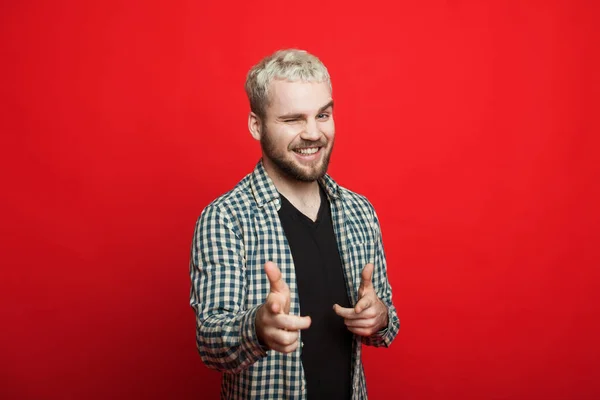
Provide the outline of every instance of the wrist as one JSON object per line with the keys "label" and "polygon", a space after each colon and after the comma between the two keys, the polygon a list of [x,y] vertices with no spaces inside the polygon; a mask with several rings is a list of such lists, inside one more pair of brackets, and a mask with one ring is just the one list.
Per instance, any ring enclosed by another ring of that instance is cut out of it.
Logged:
{"label": "wrist", "polygon": [[265,346],[264,335],[263,314],[264,313],[263,304],[258,307],[255,318],[255,330],[258,341],[261,346]]}
{"label": "wrist", "polygon": [[387,306],[380,300],[379,300],[383,308],[382,311],[382,323],[379,329],[379,331],[381,331],[387,328],[389,324],[389,310]]}

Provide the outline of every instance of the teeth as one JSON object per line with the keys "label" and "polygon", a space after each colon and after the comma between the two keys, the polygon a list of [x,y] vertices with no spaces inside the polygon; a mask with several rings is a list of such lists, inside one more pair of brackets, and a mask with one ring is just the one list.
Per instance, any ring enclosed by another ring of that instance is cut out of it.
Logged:
{"label": "teeth", "polygon": [[296,152],[297,152],[304,155],[309,155],[314,154],[320,149],[318,148],[305,148],[303,149],[297,149]]}

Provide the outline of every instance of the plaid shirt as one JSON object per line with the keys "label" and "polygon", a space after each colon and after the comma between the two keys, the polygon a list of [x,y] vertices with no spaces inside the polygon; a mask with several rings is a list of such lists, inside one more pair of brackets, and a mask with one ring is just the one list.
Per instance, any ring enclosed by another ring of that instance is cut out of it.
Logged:
{"label": "plaid shirt", "polygon": [[[192,245],[190,265],[191,287],[190,303],[197,316],[197,348],[206,366],[223,372],[221,397],[229,399],[306,399],[306,386],[301,358],[301,346],[294,352],[287,355],[264,348],[259,342],[255,329],[255,318],[257,310],[265,301],[270,289],[269,281],[263,268],[267,260],[276,263],[290,289],[291,297],[290,314],[301,315],[293,259],[278,214],[281,205],[279,194],[260,161],[254,171],[237,184],[234,189],[218,198],[205,208],[197,222]],[[374,263],[373,284],[378,296],[388,308],[389,324],[387,328],[369,337],[355,336],[352,358],[352,399],[367,399],[365,378],[361,360],[362,343],[375,346],[389,346],[399,330],[399,322],[391,297],[391,288],[387,279],[386,264],[378,220],[375,211],[366,198],[339,186],[326,174],[320,181],[326,192],[331,205],[331,216],[344,269],[349,299],[353,305],[357,302],[362,269],[369,262]]]}

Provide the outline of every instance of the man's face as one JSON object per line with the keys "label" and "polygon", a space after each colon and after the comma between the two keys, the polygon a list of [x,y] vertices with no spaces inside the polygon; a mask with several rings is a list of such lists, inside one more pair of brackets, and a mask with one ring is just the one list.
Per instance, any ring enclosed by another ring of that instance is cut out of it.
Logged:
{"label": "man's face", "polygon": [[270,103],[266,110],[262,125],[260,141],[264,158],[278,169],[286,177],[306,182],[310,182],[318,179],[326,173],[334,141],[335,129],[333,117],[333,103],[329,86],[324,82],[292,82],[281,80],[274,80],[270,87]]}

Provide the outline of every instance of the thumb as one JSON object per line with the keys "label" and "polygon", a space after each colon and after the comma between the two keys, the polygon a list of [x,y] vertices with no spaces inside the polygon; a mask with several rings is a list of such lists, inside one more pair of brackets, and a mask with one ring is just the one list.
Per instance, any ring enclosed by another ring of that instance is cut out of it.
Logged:
{"label": "thumb", "polygon": [[366,296],[368,297],[362,297],[357,303],[354,308],[355,314],[359,314],[364,310],[372,306],[373,300],[373,299],[374,298]]}
{"label": "thumb", "polygon": [[287,294],[289,291],[287,284],[283,281],[281,272],[275,263],[270,261],[265,264],[264,269],[266,273],[270,283],[270,292],[275,293],[280,293]]}
{"label": "thumb", "polygon": [[373,263],[368,263],[364,268],[361,274],[361,281],[360,288],[364,290],[371,289],[373,288],[372,282],[372,278],[374,267]]}

